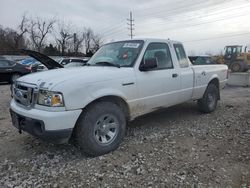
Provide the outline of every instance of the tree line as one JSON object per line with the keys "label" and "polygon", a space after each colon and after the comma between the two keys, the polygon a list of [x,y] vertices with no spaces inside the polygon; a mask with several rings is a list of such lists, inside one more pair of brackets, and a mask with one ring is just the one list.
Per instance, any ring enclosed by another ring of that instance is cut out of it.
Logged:
{"label": "tree line", "polygon": [[73,26],[69,23],[55,19],[43,19],[39,17],[34,18],[23,15],[20,23],[16,29],[9,28],[5,28],[0,24],[0,55],[13,55],[18,54],[19,49],[29,49],[44,53],[48,55],[60,55],[65,56],[69,55],[80,56],[87,55],[85,56],[90,56],[97,51],[102,43],[102,39],[100,35],[96,34],[92,29],[87,27],[79,28]]}

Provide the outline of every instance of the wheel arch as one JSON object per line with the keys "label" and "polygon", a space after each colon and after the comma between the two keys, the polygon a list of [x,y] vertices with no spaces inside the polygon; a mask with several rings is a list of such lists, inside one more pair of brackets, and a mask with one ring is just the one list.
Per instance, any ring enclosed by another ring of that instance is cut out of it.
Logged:
{"label": "wheel arch", "polygon": [[[220,85],[218,77],[213,77],[209,82],[207,86],[210,84],[211,84],[215,85],[218,89],[219,92],[220,88]],[[220,91],[218,94],[219,100],[220,98]]]}
{"label": "wheel arch", "polygon": [[81,113],[77,119],[75,124],[73,130],[71,137],[71,140],[73,137],[73,141],[75,139],[76,131],[77,126],[76,126],[78,121],[81,116],[82,115],[87,111],[89,107],[100,102],[104,102],[102,101],[108,102],[112,102],[119,106],[121,108],[125,115],[126,121],[129,121],[130,119],[130,111],[129,106],[126,101],[126,100],[119,96],[115,95],[104,95],[106,96],[101,96],[91,101],[86,105],[82,108],[82,112]]}
{"label": "wheel arch", "polygon": [[99,97],[90,102],[83,108],[83,112],[88,109],[89,106],[96,104],[99,102],[103,102],[103,101],[107,102],[111,102],[114,103],[119,106],[124,113],[127,121],[128,120],[130,119],[130,111],[129,106],[126,101],[126,100],[119,96],[115,95],[107,95],[105,96]]}

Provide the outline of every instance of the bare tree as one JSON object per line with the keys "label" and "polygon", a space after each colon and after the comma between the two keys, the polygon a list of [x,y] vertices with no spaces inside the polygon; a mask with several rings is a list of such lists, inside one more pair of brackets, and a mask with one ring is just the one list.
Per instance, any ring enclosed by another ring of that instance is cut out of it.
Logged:
{"label": "bare tree", "polygon": [[66,23],[62,22],[58,24],[59,26],[58,25],[59,29],[59,33],[57,37],[56,35],[56,41],[58,45],[60,50],[61,50],[62,55],[65,55],[65,51],[66,51],[69,45],[69,40],[73,37],[70,31],[70,27],[72,27],[68,24],[64,24]]}
{"label": "bare tree", "polygon": [[82,45],[84,38],[82,33],[78,31],[77,33],[76,31],[73,35],[73,51],[75,54],[76,56],[77,54],[79,51],[79,50],[82,46]]}
{"label": "bare tree", "polygon": [[93,54],[94,53],[99,49],[103,42],[100,35],[93,35],[92,42],[93,40],[93,45],[91,51],[92,49]]}
{"label": "bare tree", "polygon": [[54,24],[55,24],[56,20],[55,19],[47,20],[49,21],[43,20],[40,18],[35,19],[37,20],[31,19],[30,24],[29,31],[30,37],[32,44],[35,48],[37,50],[40,52],[41,51],[45,44],[45,40],[47,35],[52,32]]}
{"label": "bare tree", "polygon": [[93,38],[94,37],[94,33],[92,29],[91,28],[87,28],[87,30],[85,27],[83,34],[83,39],[85,47],[85,53],[88,54],[90,52]]}
{"label": "bare tree", "polygon": [[27,20],[25,16],[26,15],[24,15],[20,24],[16,30],[9,28],[3,28],[1,25],[0,30],[0,51],[7,53],[13,52],[18,50],[20,48],[26,48],[26,39],[24,35],[27,31],[26,24],[27,24]]}
{"label": "bare tree", "polygon": [[0,31],[0,47],[1,51],[11,51],[15,50],[15,41],[14,39],[16,35],[16,31],[10,28],[2,28],[1,26]]}
{"label": "bare tree", "polygon": [[28,20],[25,14],[22,17],[22,19],[20,25],[18,27],[18,31],[17,29],[16,34],[14,38],[15,44],[15,48],[18,49],[24,47],[25,43],[26,42],[24,36],[26,32],[27,34],[28,30]]}

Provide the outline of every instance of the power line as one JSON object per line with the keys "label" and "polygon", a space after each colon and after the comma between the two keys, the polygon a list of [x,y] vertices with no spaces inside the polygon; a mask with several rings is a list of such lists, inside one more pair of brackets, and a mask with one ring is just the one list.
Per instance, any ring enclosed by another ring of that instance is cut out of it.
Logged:
{"label": "power line", "polygon": [[[175,8],[160,10],[156,11],[153,13],[151,12],[147,13],[146,12],[145,9],[143,11],[144,15],[145,13],[147,14],[144,17],[161,16],[162,14],[162,12],[164,16],[166,12],[168,16],[169,15],[173,15],[181,11],[182,13],[187,11],[188,9],[189,13],[191,11],[198,11],[204,9],[209,9],[209,7],[218,7],[215,9],[218,9],[221,4],[225,4],[223,3],[210,3],[206,1],[207,2],[198,2],[194,4],[195,3],[189,4],[181,4],[183,5]],[[230,0],[232,1],[225,2],[231,6],[228,7],[232,7],[233,6],[229,4],[234,0]],[[158,8],[163,8],[161,7],[160,7]],[[201,5],[203,6],[198,6]]]}
{"label": "power line", "polygon": [[125,30],[114,31],[104,35],[104,37],[107,37],[112,36],[113,37],[120,34],[124,34],[125,37],[127,34],[126,30],[124,29]]}
{"label": "power line", "polygon": [[[116,23],[112,22],[114,23],[113,26],[107,26],[103,28],[99,27],[101,32],[104,36],[109,36],[114,34],[118,34],[123,32],[123,30],[121,26],[123,24],[120,22]],[[206,4],[205,2],[201,3],[201,2],[195,4],[196,6],[192,5],[194,4],[188,6],[188,5],[177,7],[175,9],[171,9],[170,12],[172,12],[174,14],[168,14],[170,13],[169,12],[165,10],[164,12],[168,13],[167,15],[164,15],[164,19],[166,19],[170,21],[170,23],[173,23],[173,21],[169,20],[168,17],[171,17],[175,15],[173,11],[179,10],[184,8],[186,9],[195,7],[199,8],[197,6],[197,4]],[[223,12],[230,11],[241,8],[245,8],[243,7],[238,7],[234,8],[231,8],[231,10],[227,9],[219,9],[220,11],[221,12],[209,14],[205,16],[201,16],[204,17],[206,17],[222,13]],[[199,18],[199,14],[197,15],[196,13],[196,17],[191,18],[187,19],[190,20],[194,19]],[[211,7],[209,11],[218,10],[217,8],[215,9],[211,9]],[[166,23],[161,23],[161,21],[157,21],[159,22],[153,22],[156,23],[164,24]],[[221,3],[216,3],[215,6],[218,7],[218,5]],[[232,0],[226,3],[233,2],[233,0]],[[162,11],[157,11],[157,13],[163,12]],[[176,23],[179,23],[181,21],[176,21]],[[132,27],[132,32],[134,29],[132,25]],[[131,37],[131,32],[130,32],[129,36]],[[131,27],[128,29],[131,31]],[[146,17],[149,16],[147,13]],[[145,23],[144,24],[140,24],[140,25],[144,25]],[[153,9],[151,8],[150,8],[151,10]],[[127,24],[130,25],[130,24],[131,23]],[[245,3],[248,4],[250,3]],[[211,3],[210,6],[212,5]],[[133,18],[132,19],[134,22]],[[130,20],[129,18],[128,21]],[[185,21],[187,20],[182,20]],[[133,36],[133,31],[132,34]],[[227,8],[229,8],[228,6]],[[144,10],[143,12],[145,12]],[[150,24],[152,24],[151,22]],[[201,8],[202,10],[202,7]]]}
{"label": "power line", "polygon": [[[232,8],[231,6],[218,10],[219,3],[212,7],[217,7],[215,8],[208,8],[210,12],[209,14],[205,15],[203,15],[200,13],[195,15],[195,17],[187,18],[183,20],[172,20],[170,19],[168,23],[178,23],[185,22],[189,20],[194,20],[199,18],[203,18],[219,14],[226,12],[232,11],[237,9],[244,8],[243,6],[248,7],[249,5],[248,6],[249,2],[244,5]],[[112,27],[102,28],[101,30],[105,37],[112,36],[112,37],[116,36],[120,34],[124,34],[124,31],[122,27],[121,28],[122,23],[116,24],[115,23]],[[214,19],[204,21],[199,23],[193,24],[188,24],[184,26],[185,27],[192,27],[210,23],[234,18],[243,16],[244,15],[230,15],[230,17],[226,18],[225,17]],[[134,20],[132,14],[132,12],[130,12],[130,17],[131,18],[127,19],[129,27],[130,34],[129,35],[132,39],[134,35],[133,30],[134,32]],[[169,11],[173,13],[172,14],[167,11],[166,10],[167,16],[168,17],[173,17],[175,13],[173,12],[184,8],[186,9],[190,6],[184,6],[177,7],[171,11]],[[154,31],[150,32],[141,32],[141,34],[162,32],[165,30],[176,30],[184,27],[171,27],[163,30]],[[154,23],[160,23],[156,25],[166,24],[160,21],[154,22],[153,23]],[[227,4],[228,6],[231,1],[231,5],[232,5],[233,0],[229,1]],[[157,11],[158,15],[162,11]],[[215,13],[211,13],[214,9]],[[147,24],[143,23],[145,24],[140,24],[143,25],[148,25]],[[199,8],[203,9],[203,7],[199,7]],[[164,15],[164,16],[166,20],[166,15]],[[146,17],[149,16],[147,13]],[[191,6],[189,7],[193,7],[195,6]],[[152,23],[152,22],[149,23],[152,24]],[[203,3],[206,4],[208,3]],[[206,8],[204,7],[205,10]]]}
{"label": "power line", "polygon": [[[183,27],[179,27],[165,28],[160,30],[148,32],[142,32],[139,34],[145,34],[156,33],[163,32],[165,30],[169,31],[172,30],[176,30],[184,28],[187,28],[194,27],[206,24],[210,24],[215,22],[219,22],[221,21],[233,19],[239,17],[245,16],[249,14],[241,14],[239,15],[234,15],[233,18],[229,17],[225,17],[220,19],[212,20],[207,21],[194,24],[187,25],[183,25]],[[161,25],[163,24],[159,24],[157,25]]]}
{"label": "power line", "polygon": [[115,23],[109,22],[110,23],[106,24],[106,27],[104,27],[102,28],[103,27],[98,28],[98,31],[104,33],[114,30],[118,28],[123,25],[125,24],[121,22],[123,21],[118,21],[120,22],[113,22]]}
{"label": "power line", "polygon": [[[175,20],[168,19],[172,17],[171,16],[165,17],[161,17],[164,18],[164,21],[158,21],[150,22],[150,24],[157,24],[157,23],[166,25],[165,19],[166,20],[168,20],[167,24],[168,23],[176,23],[185,22],[190,20],[201,19],[199,18],[204,18],[212,16],[219,15],[222,13],[230,12],[231,13],[232,11],[248,7],[250,6],[249,2],[248,4],[246,4],[242,6],[231,8],[220,9],[220,11],[218,12],[214,12],[204,15],[200,14],[196,14],[195,17],[187,17],[187,19],[175,21]],[[140,25],[147,25],[144,23],[140,23],[142,24],[137,24]],[[211,11],[210,9],[209,11]],[[232,16],[231,14],[230,16]]]}
{"label": "power line", "polygon": [[[107,24],[104,24],[101,26],[99,26],[97,30],[100,32],[104,33],[108,32],[107,33],[110,31],[113,32],[111,31],[116,29],[113,29],[109,26],[105,25]],[[181,8],[187,8],[190,6],[180,6],[182,7],[177,7],[174,9],[170,9],[170,12],[174,10],[179,10]],[[110,23],[109,21],[109,24],[118,25],[119,23],[119,25],[123,23],[119,22],[112,22]],[[199,4],[204,4],[202,3],[198,2],[200,3],[196,3],[196,5]],[[167,11],[165,12],[169,12],[169,10],[164,10],[164,12]],[[194,7],[193,2],[192,5],[189,7]],[[149,16],[147,13],[146,17],[148,16]],[[101,27],[103,26],[107,26],[105,27]],[[145,12],[144,9],[143,12]],[[145,16],[143,16],[144,17],[145,19]],[[158,10],[157,12],[159,12]],[[117,27],[116,25],[115,27]]]}
{"label": "power line", "polygon": [[132,12],[130,12],[130,18],[126,20],[129,22],[127,23],[129,27],[128,29],[130,30],[130,34],[129,35],[131,39],[133,38],[134,34],[133,33],[134,27],[135,23],[134,25],[134,20],[132,14]]}
{"label": "power line", "polygon": [[218,39],[227,38],[239,36],[250,35],[250,32],[246,33],[233,34],[224,36],[220,36],[207,38],[199,39],[195,40],[183,41],[183,43],[197,42],[202,41],[214,39]]}
{"label": "power line", "polygon": [[120,23],[118,24],[117,24],[113,26],[112,26],[108,29],[99,31],[103,34],[103,35],[108,34],[121,29],[121,28],[124,24],[125,23]]}

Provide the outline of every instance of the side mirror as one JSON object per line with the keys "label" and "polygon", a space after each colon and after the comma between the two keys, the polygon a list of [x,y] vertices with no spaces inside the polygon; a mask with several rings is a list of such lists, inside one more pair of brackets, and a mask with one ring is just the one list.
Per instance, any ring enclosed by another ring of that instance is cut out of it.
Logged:
{"label": "side mirror", "polygon": [[139,68],[140,71],[146,71],[156,68],[158,66],[157,59],[155,58],[148,58],[143,60],[145,61],[142,63],[141,64]]}

